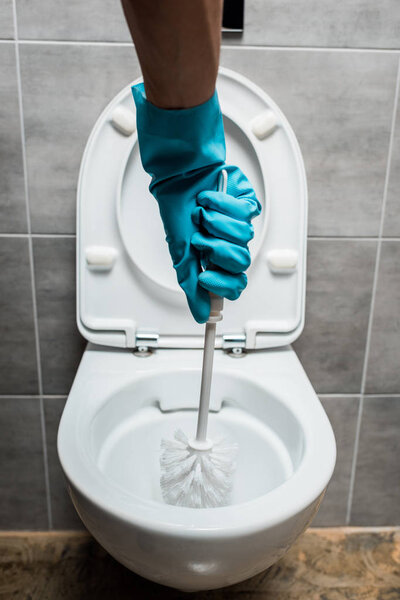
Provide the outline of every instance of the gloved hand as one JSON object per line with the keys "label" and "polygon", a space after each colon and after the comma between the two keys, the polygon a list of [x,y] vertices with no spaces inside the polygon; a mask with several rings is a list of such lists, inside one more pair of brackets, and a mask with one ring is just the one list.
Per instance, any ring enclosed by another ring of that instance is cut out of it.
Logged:
{"label": "gloved hand", "polygon": [[[222,117],[216,92],[207,102],[194,108],[173,110],[159,108],[147,101],[143,84],[131,87],[137,110],[137,128],[141,159],[145,171],[151,175],[152,179],[149,189],[157,200],[178,282],[186,294],[190,310],[197,322],[202,323],[208,320],[210,309],[209,291],[231,300],[237,299],[247,284],[247,278],[244,272],[249,266],[251,261],[247,245],[253,236],[252,218],[260,214],[261,206],[249,181],[238,167],[225,165],[225,141]],[[228,180],[226,193],[217,191],[221,169],[227,170]],[[201,266],[208,265],[206,270]]]}

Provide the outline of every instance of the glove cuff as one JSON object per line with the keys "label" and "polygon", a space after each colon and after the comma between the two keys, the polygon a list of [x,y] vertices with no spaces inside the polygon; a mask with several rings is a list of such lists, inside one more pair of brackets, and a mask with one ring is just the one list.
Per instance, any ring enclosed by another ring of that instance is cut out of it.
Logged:
{"label": "glove cuff", "polygon": [[216,166],[224,164],[226,155],[224,130],[221,111],[216,90],[210,99],[201,105],[185,109],[162,109],[147,101],[143,82],[132,87],[133,96],[136,106],[136,115],[139,145],[142,163],[144,168],[153,178],[152,185],[156,185],[167,179],[210,166]]}

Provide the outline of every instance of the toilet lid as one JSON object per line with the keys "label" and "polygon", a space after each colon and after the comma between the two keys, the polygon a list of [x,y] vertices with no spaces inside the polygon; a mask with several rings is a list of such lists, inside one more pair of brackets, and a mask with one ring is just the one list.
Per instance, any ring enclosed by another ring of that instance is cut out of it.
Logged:
{"label": "toilet lid", "polygon": [[[205,327],[195,322],[188,308],[184,294],[177,284],[156,202],[148,190],[150,179],[141,166],[134,119],[134,106],[130,84],[114,98],[99,117],[88,140],[81,164],[77,195],[77,318],[79,330],[90,341],[105,345],[121,347],[137,347],[138,340],[155,339],[159,347],[201,347]],[[297,140],[285,116],[269,96],[247,79],[229,70],[220,68],[217,88],[224,120],[227,150],[227,163],[240,166],[252,183],[263,208],[261,216],[253,221],[255,234],[250,246],[252,264],[248,271],[248,286],[236,302],[225,301],[223,320],[218,326],[217,346],[221,347],[236,339],[249,348],[264,348],[285,345],[297,338],[303,326],[304,313],[307,215],[307,192],[304,166]]]}

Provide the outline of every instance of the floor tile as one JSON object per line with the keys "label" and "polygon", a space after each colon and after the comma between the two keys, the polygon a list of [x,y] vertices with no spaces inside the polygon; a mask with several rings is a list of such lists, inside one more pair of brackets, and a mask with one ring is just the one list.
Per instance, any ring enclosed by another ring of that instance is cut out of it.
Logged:
{"label": "floor tile", "polygon": [[0,580],[6,579],[6,593],[11,598],[21,598],[20,589],[24,590],[24,598],[67,600],[83,599],[109,600],[114,597],[120,600],[351,600],[398,600],[400,593],[400,575],[399,571],[400,533],[398,528],[356,529],[329,528],[319,529],[310,528],[300,537],[283,557],[269,569],[235,585],[214,590],[189,594],[175,589],[164,587],[142,578],[125,568],[115,560],[86,532],[68,532],[0,535]]}

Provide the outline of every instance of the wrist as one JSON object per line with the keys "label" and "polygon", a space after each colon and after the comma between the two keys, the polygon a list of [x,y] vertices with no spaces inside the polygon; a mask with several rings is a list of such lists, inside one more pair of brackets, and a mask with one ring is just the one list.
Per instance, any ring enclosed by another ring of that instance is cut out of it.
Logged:
{"label": "wrist", "polygon": [[171,178],[178,174],[186,173],[212,165],[222,165],[225,161],[225,140],[223,122],[217,94],[215,91],[210,99],[195,107],[180,110],[159,108],[147,100],[143,84],[131,87],[136,106],[137,128],[142,163],[146,171],[152,174],[159,181]]}

